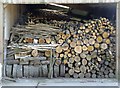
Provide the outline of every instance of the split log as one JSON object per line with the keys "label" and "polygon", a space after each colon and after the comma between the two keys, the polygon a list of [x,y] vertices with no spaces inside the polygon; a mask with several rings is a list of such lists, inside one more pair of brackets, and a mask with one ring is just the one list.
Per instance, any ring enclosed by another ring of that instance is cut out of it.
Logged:
{"label": "split log", "polygon": [[67,43],[65,43],[62,45],[62,49],[65,51],[68,50],[69,46]]}
{"label": "split log", "polygon": [[86,78],[90,78],[91,77],[91,73],[86,73],[85,76]]}

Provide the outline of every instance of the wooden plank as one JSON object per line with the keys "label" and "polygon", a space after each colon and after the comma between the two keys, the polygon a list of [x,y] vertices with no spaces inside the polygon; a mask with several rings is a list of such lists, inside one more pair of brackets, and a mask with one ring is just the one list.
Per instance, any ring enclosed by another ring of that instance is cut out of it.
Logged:
{"label": "wooden plank", "polygon": [[15,63],[13,66],[13,77],[16,78],[17,76],[17,65]]}
{"label": "wooden plank", "polygon": [[60,75],[61,77],[65,77],[65,66],[66,65],[62,64],[60,66]]}
{"label": "wooden plank", "polygon": [[60,73],[59,75],[59,71],[60,69],[58,64],[58,66],[54,65],[54,77],[59,77]]}
{"label": "wooden plank", "polygon": [[12,77],[12,65],[6,65],[6,69],[5,67],[6,71],[6,76],[11,77]]}
{"label": "wooden plank", "polygon": [[28,77],[29,75],[29,66],[28,65],[24,65],[24,77]]}
{"label": "wooden plank", "polygon": [[48,77],[48,69],[47,65],[42,65],[42,69],[43,77]]}
{"label": "wooden plank", "polygon": [[18,78],[24,77],[23,76],[22,70],[23,71],[22,65],[17,65],[17,71],[16,69],[17,77]]}

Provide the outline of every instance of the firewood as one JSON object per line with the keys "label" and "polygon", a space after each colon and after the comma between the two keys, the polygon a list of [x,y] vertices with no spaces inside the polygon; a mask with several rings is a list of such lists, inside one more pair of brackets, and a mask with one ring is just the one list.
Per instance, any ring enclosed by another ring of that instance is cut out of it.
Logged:
{"label": "firewood", "polygon": [[39,40],[39,44],[44,44],[45,43],[45,39],[41,38]]}
{"label": "firewood", "polygon": [[59,39],[58,43],[61,44],[63,44],[64,41],[61,39]]}
{"label": "firewood", "polygon": [[87,60],[86,59],[82,59],[82,65],[87,65]]}
{"label": "firewood", "polygon": [[67,49],[68,51],[69,45],[66,43],[65,43],[62,45],[62,49],[66,51]]}
{"label": "firewood", "polygon": [[95,40],[91,38],[89,40],[89,44],[93,45],[95,42]]}
{"label": "firewood", "polygon": [[57,53],[61,53],[62,52],[62,48],[63,47],[60,46],[56,47],[56,51]]}
{"label": "firewood", "polygon": [[82,51],[82,47],[80,46],[76,46],[74,49],[75,52],[77,53],[81,53]]}
{"label": "firewood", "polygon": [[79,76],[79,74],[75,73],[73,75],[74,78],[78,78]]}
{"label": "firewood", "polygon": [[49,50],[47,51],[45,51],[45,55],[46,57],[50,57],[51,55],[51,51]]}
{"label": "firewood", "polygon": [[75,67],[74,70],[77,74],[78,73],[80,72],[80,68],[79,67]]}
{"label": "firewood", "polygon": [[84,78],[85,74],[84,76],[84,73],[79,73],[79,77],[82,78]]}
{"label": "firewood", "polygon": [[107,32],[105,32],[102,34],[103,38],[108,38],[109,37],[109,33]]}
{"label": "firewood", "polygon": [[86,78],[90,78],[91,77],[91,73],[86,73],[85,76]]}
{"label": "firewood", "polygon": [[74,57],[76,62],[79,62],[80,61],[80,57],[78,56],[76,56]]}
{"label": "firewood", "polygon": [[46,43],[50,44],[51,42],[51,38],[47,37],[49,38],[44,39],[46,40]]}
{"label": "firewood", "polygon": [[88,46],[88,51],[93,51],[94,49],[94,47],[92,46]]}
{"label": "firewood", "polygon": [[60,76],[63,77],[65,76],[65,66],[66,65],[62,64],[60,66]]}
{"label": "firewood", "polygon": [[108,47],[106,43],[102,43],[101,46],[101,48],[105,50],[105,49],[109,48]]}
{"label": "firewood", "polygon": [[72,63],[74,63],[74,58],[69,58],[69,62]]}
{"label": "firewood", "polygon": [[70,45],[72,48],[76,47],[76,43],[75,42],[71,42]]}
{"label": "firewood", "polygon": [[79,67],[81,64],[81,62],[76,62],[75,65],[77,67]]}
{"label": "firewood", "polygon": [[86,67],[83,65],[80,66],[80,71],[84,73],[86,73]]}
{"label": "firewood", "polygon": [[31,55],[35,57],[38,56],[38,50],[33,50],[31,54],[33,54]]}
{"label": "firewood", "polygon": [[100,36],[97,37],[97,42],[100,43],[102,42],[102,37]]}
{"label": "firewood", "polygon": [[69,75],[73,75],[74,73],[74,69],[69,69]]}

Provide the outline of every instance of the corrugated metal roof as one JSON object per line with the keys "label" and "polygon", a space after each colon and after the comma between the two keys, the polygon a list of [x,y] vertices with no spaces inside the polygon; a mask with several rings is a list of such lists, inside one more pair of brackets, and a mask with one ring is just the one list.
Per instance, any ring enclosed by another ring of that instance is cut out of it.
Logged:
{"label": "corrugated metal roof", "polygon": [[15,3],[13,4],[18,3],[29,4],[33,3],[32,4],[47,3],[53,3],[51,2],[58,3],[111,3],[120,1],[120,0],[0,0],[2,3]]}

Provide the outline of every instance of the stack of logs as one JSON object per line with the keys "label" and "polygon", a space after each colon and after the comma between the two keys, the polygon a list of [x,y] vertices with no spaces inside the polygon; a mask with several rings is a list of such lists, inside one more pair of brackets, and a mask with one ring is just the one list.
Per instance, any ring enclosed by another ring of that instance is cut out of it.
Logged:
{"label": "stack of logs", "polygon": [[[14,43],[31,44],[60,44],[56,47],[55,52],[56,52],[53,56],[55,59],[54,66],[53,64],[54,69],[53,73],[54,77],[65,77],[70,78],[68,77],[79,78],[111,78],[115,77],[116,65],[116,30],[113,24],[106,18],[100,17],[99,19],[85,20],[78,21],[78,20],[54,20],[44,16],[43,19],[35,17],[35,22],[31,21],[32,19],[33,21],[33,17],[29,17],[27,22],[23,22],[27,24],[25,25],[17,25],[16,27],[12,27],[17,30],[11,33],[10,45]],[[33,49],[29,54],[34,59],[41,56],[47,57],[48,61],[50,56],[50,51],[45,51],[44,55],[37,51],[38,50]],[[28,67],[31,63],[26,63],[29,65],[24,65]],[[27,70],[25,66],[24,71],[28,71]],[[37,67],[38,69],[39,67],[39,63]],[[46,10],[47,14],[49,13]],[[22,66],[20,63],[19,64]]]}

